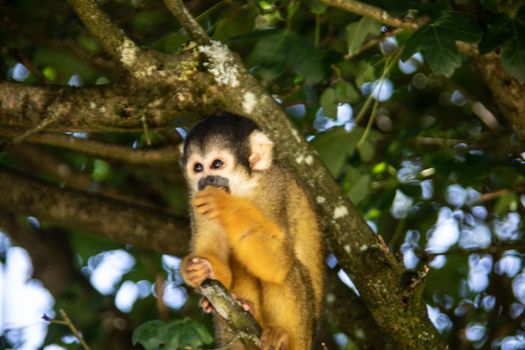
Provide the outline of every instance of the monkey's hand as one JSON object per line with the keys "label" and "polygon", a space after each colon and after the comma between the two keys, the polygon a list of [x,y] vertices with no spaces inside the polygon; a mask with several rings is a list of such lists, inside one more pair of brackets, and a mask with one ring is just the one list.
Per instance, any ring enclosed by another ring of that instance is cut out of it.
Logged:
{"label": "monkey's hand", "polygon": [[193,203],[195,207],[195,212],[210,219],[217,219],[222,225],[230,239],[236,238],[250,230],[253,227],[262,227],[265,234],[269,231],[264,229],[264,222],[269,220],[264,218],[258,209],[247,199],[231,195],[223,190],[216,187],[209,186],[197,193],[194,198]]}
{"label": "monkey's hand", "polygon": [[195,212],[200,215],[203,215],[209,219],[215,219],[219,217],[226,207],[231,200],[232,196],[220,189],[212,186],[208,186],[203,190],[197,193],[194,198],[193,203],[195,207]]}
{"label": "monkey's hand", "polygon": [[186,283],[191,286],[195,288],[199,287],[202,282],[206,279],[216,279],[213,271],[211,263],[206,259],[201,257],[196,256],[192,256],[184,259],[181,266],[180,271],[183,278]]}
{"label": "monkey's hand", "polygon": [[283,330],[279,328],[269,327],[264,329],[261,338],[261,344],[260,348],[263,350],[287,350],[289,346],[289,341],[288,334]]}

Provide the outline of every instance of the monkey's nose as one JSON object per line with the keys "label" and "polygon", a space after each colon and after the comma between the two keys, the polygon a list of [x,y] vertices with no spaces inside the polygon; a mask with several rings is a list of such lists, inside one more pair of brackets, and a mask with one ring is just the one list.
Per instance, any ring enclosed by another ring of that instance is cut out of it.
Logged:
{"label": "monkey's nose", "polygon": [[229,192],[229,180],[226,178],[219,176],[207,176],[205,177],[200,179],[198,183],[198,190],[200,191],[204,189],[205,187],[209,185],[217,187],[223,189],[227,192]]}

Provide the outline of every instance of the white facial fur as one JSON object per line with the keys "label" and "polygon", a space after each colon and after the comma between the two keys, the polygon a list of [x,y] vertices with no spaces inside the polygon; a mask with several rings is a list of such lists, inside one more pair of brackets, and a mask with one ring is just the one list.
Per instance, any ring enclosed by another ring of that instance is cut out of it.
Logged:
{"label": "white facial fur", "polygon": [[[233,154],[225,150],[213,149],[206,154],[194,153],[190,155],[186,164],[186,172],[190,188],[193,194],[198,191],[198,183],[200,179],[209,176],[221,176],[229,179],[230,185],[230,190],[232,195],[243,196],[248,197],[256,184],[255,179],[253,179],[243,167],[235,163]],[[222,161],[223,165],[218,169],[212,168],[213,162],[218,159]],[[194,168],[197,163],[202,164],[202,171],[195,173]]]}
{"label": "white facial fur", "polygon": [[[208,176],[221,176],[229,180],[231,194],[243,197],[250,197],[259,180],[259,175],[270,168],[272,164],[273,152],[273,142],[261,131],[256,130],[251,133],[248,140],[250,153],[249,160],[249,165],[252,171],[251,176],[243,166],[235,163],[235,157],[229,150],[219,147],[210,149],[206,154],[202,154],[197,150],[190,148],[185,170],[188,182],[192,195],[198,191],[198,184],[199,180]],[[218,169],[213,168],[213,164],[215,160],[219,160],[223,162],[222,166]],[[202,166],[199,172],[195,171],[195,166],[198,162]]]}

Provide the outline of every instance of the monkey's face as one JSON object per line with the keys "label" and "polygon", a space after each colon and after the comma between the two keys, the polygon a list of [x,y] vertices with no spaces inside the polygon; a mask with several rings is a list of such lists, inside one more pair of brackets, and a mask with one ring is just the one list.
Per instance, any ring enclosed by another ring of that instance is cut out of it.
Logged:
{"label": "monkey's face", "polygon": [[202,190],[208,186],[214,186],[220,188],[233,195],[242,196],[248,196],[255,185],[254,179],[245,167],[240,164],[232,153],[226,149],[213,148],[205,153],[197,152],[190,152],[185,165],[185,172],[191,192],[195,193]]}

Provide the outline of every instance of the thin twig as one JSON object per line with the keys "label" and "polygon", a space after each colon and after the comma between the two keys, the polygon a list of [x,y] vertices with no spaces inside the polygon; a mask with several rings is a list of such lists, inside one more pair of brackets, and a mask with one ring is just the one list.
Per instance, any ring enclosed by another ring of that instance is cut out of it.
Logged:
{"label": "thin twig", "polygon": [[68,326],[72,332],[74,336],[78,339],[80,343],[85,350],[90,350],[90,348],[86,342],[85,341],[82,335],[77,329],[70,319],[69,318],[66,312],[62,309],[60,309],[59,312],[61,316]]}
{"label": "thin twig", "polygon": [[126,36],[122,30],[112,22],[108,16],[100,9],[95,0],[68,0],[74,11],[80,18],[89,31],[94,35],[108,53],[122,63],[126,68],[130,69],[134,65],[137,58],[137,54],[140,50],[132,40]]}
{"label": "thin twig", "polygon": [[91,349],[84,339],[82,335],[69,318],[66,312],[62,309],[61,310],[60,308],[59,313],[63,320],[53,319],[50,318],[45,315],[44,314],[43,319],[50,322],[54,324],[62,325],[66,325],[70,329],[72,333],[77,339],[80,343],[83,349],[86,350],[91,350]]}
{"label": "thin twig", "polygon": [[344,56],[345,61],[346,60],[350,60],[362,54],[366,51],[378,45],[383,41],[389,37],[395,36],[401,33],[404,30],[401,28],[396,28],[395,30],[389,31],[383,35],[374,38],[364,43],[358,51],[352,54],[349,53]]}
{"label": "thin twig", "polygon": [[43,84],[47,83],[47,80],[43,73],[19,50],[15,49],[10,49],[9,52],[13,57],[14,58],[24,65],[31,73],[31,74],[35,76],[39,83]]}
{"label": "thin twig", "polygon": [[[380,82],[377,88],[379,94],[383,85],[384,79],[388,76],[394,65],[398,60],[402,49],[399,49],[396,54],[390,57],[386,60],[382,74],[380,78]],[[379,104],[378,98],[374,99],[374,103],[371,114],[364,133],[363,134],[358,143],[358,146],[361,146],[368,136],[372,125],[375,119],[377,111]],[[366,101],[363,107],[356,118],[355,123],[357,124],[361,121],[373,98],[373,90],[372,90]]]}
{"label": "thin twig", "polygon": [[[397,28],[410,31],[415,31],[424,25],[430,23],[430,19],[427,17],[423,17],[415,19],[407,18],[401,18],[393,16],[386,11],[378,7],[370,5],[354,0],[321,0],[322,3],[328,6],[339,8],[343,10],[363,16],[371,18],[381,23]],[[470,56],[479,56],[479,51],[474,44],[457,41],[456,45],[459,51]]]}
{"label": "thin twig", "polygon": [[23,133],[15,137],[9,141],[0,144],[0,151],[4,151],[15,145],[24,141],[29,137],[39,132],[48,126],[60,119],[61,114],[55,113],[52,109],[49,116],[42,120],[39,124],[32,128],[27,130]]}
{"label": "thin twig", "polygon": [[322,3],[328,6],[336,7],[353,13],[372,18],[379,22],[398,28],[402,28],[406,30],[415,31],[423,24],[428,23],[429,20],[426,16],[415,20],[408,18],[399,18],[391,15],[386,11],[378,7],[370,5],[354,0],[321,0]]}
{"label": "thin twig", "polygon": [[422,136],[420,137],[416,137],[413,142],[417,145],[423,145],[438,146],[451,147],[463,142],[465,142],[464,140],[456,139],[437,138],[435,137],[426,137]]}
{"label": "thin twig", "polygon": [[179,21],[183,28],[187,31],[189,36],[195,41],[200,44],[207,44],[211,42],[210,38],[199,24],[193,17],[186,8],[181,0],[163,0],[166,6],[177,20]]}
{"label": "thin twig", "polygon": [[[48,145],[62,148],[105,159],[109,159],[136,165],[145,165],[174,164],[179,158],[179,151],[177,145],[170,145],[148,149],[134,149],[128,146],[112,144],[88,139],[83,139],[63,134],[51,133],[32,134],[24,140],[24,142]],[[16,130],[11,130],[3,127],[0,131],[0,137],[13,137],[18,134]]]}

